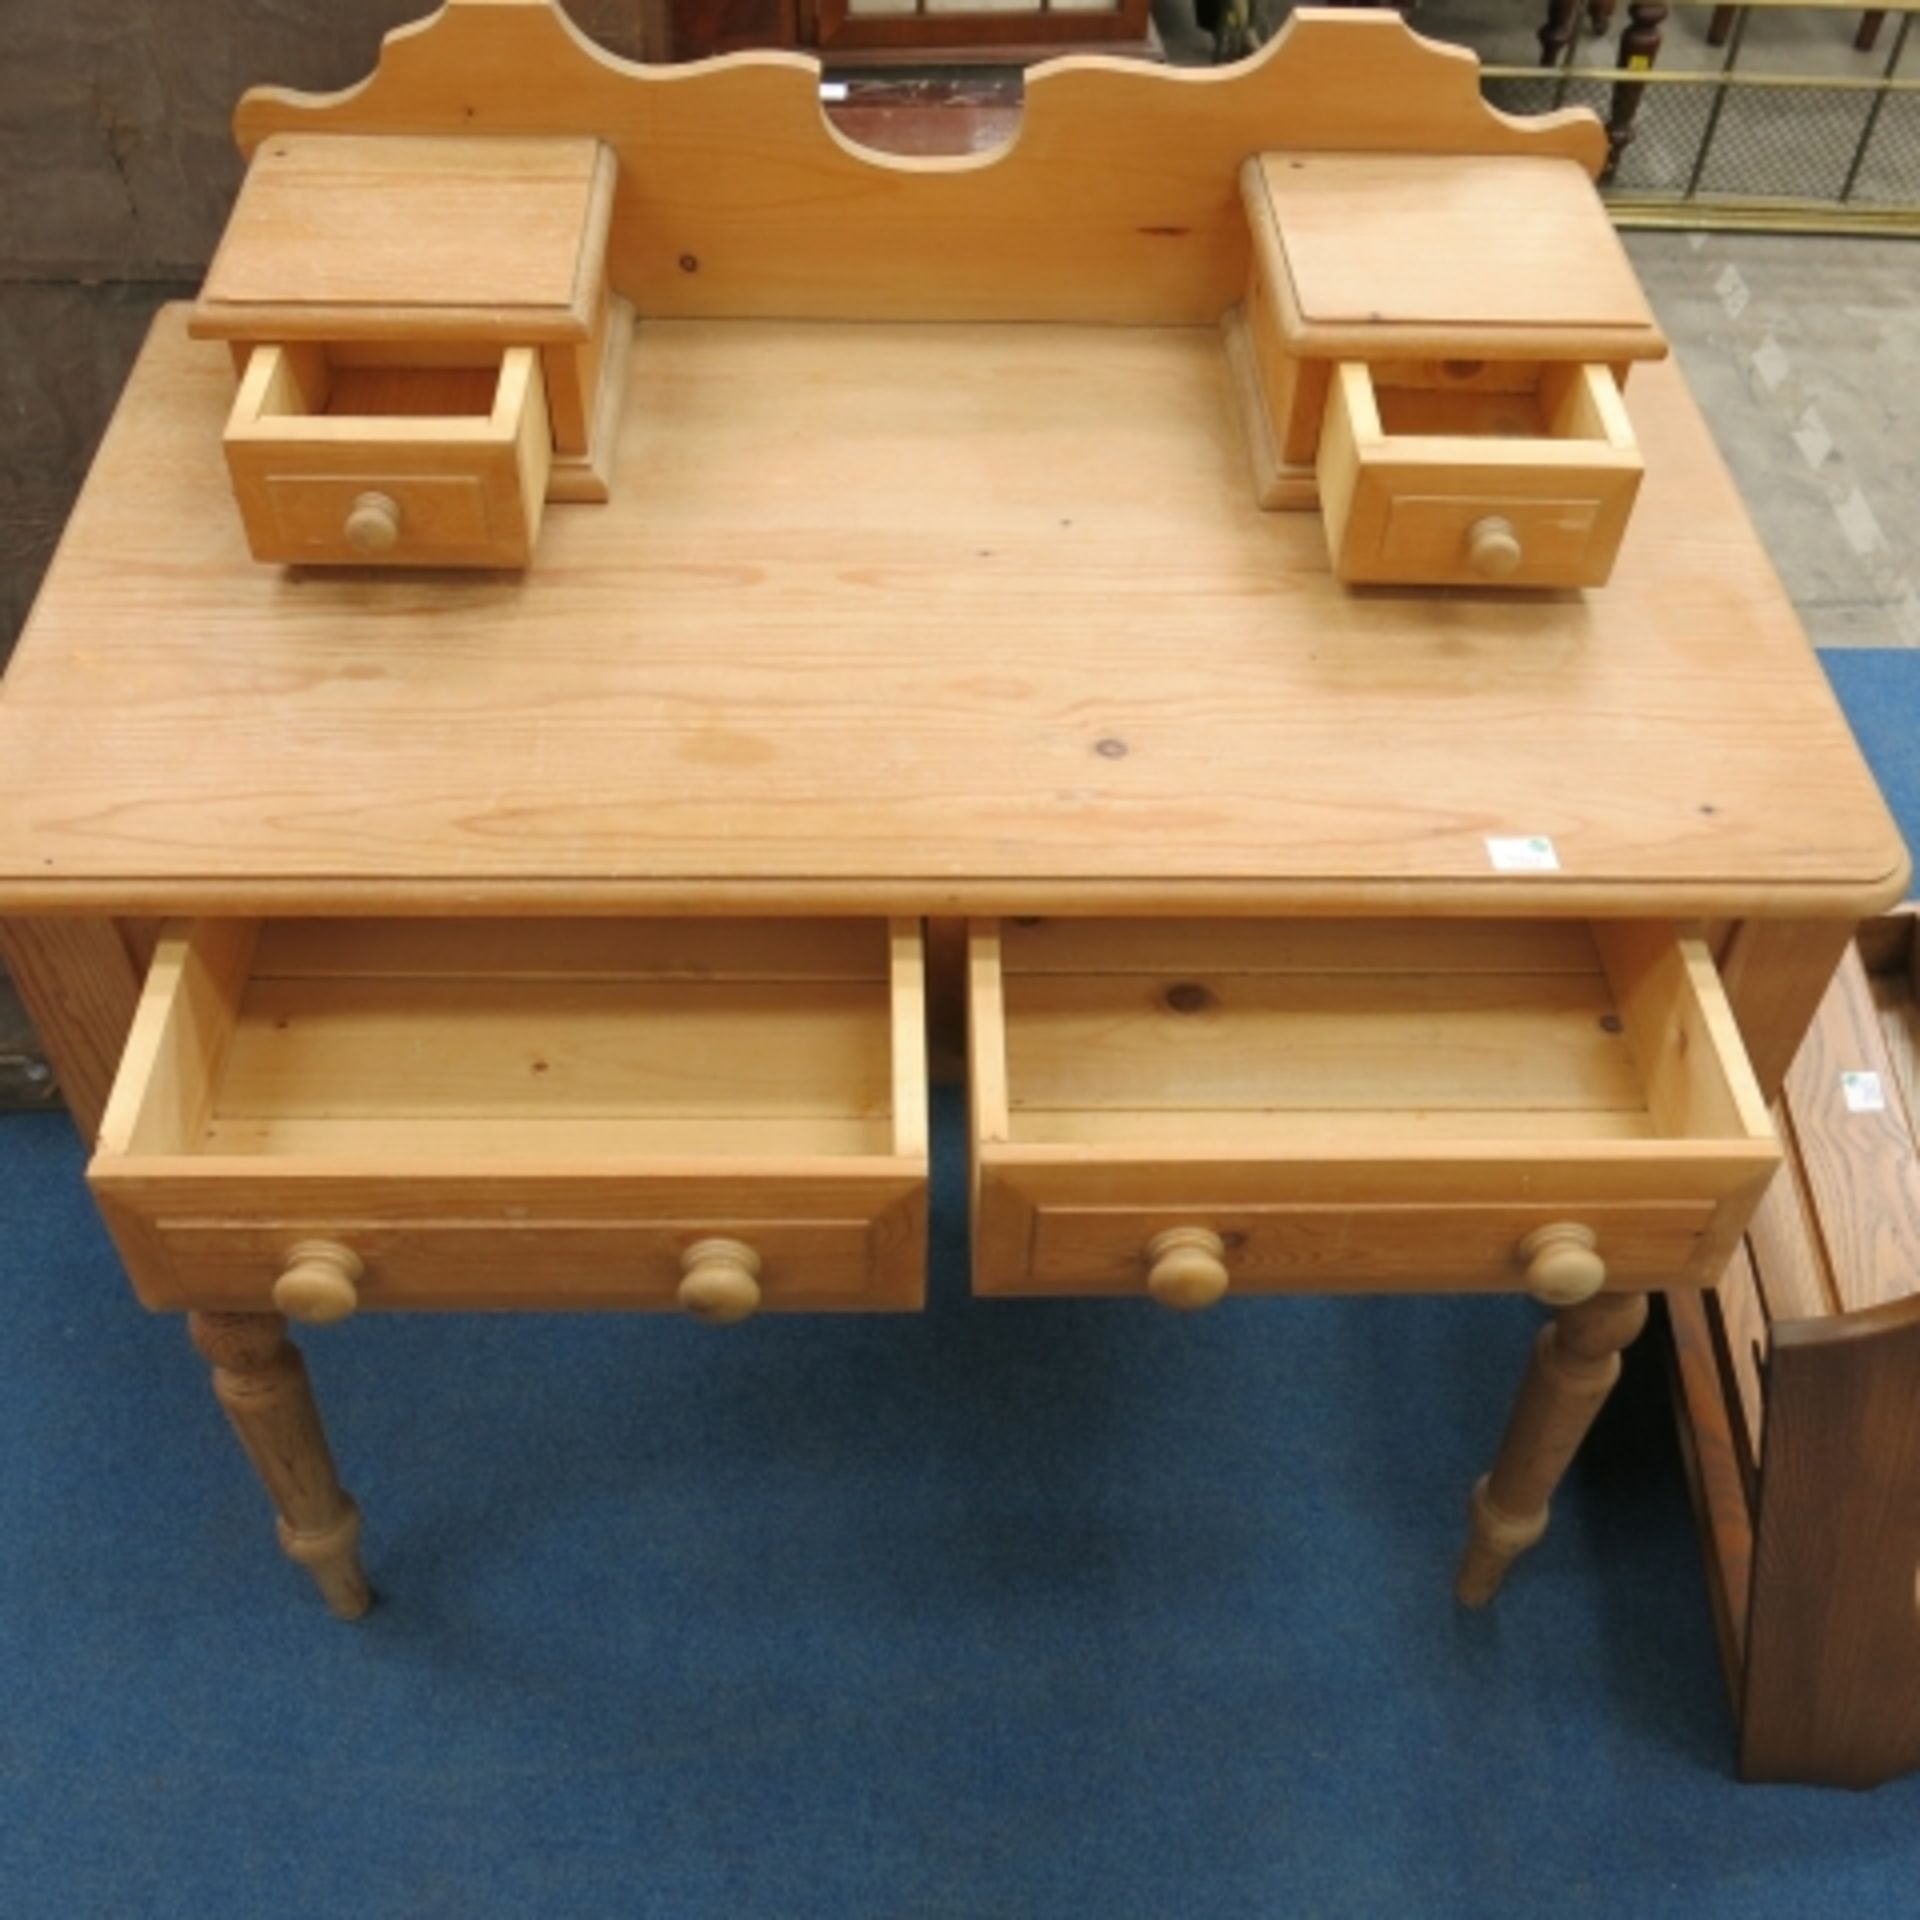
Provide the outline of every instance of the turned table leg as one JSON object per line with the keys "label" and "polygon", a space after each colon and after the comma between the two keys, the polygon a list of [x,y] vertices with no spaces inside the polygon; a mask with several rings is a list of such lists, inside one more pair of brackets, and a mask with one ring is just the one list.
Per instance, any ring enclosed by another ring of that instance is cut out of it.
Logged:
{"label": "turned table leg", "polygon": [[358,1558],[359,1512],[338,1481],[302,1355],[284,1337],[284,1320],[276,1313],[196,1312],[189,1317],[193,1343],[213,1368],[213,1389],[277,1511],[279,1544],[311,1574],[331,1612],[345,1620],[365,1614],[372,1597]]}
{"label": "turned table leg", "polygon": [[1470,1535],[1456,1581],[1456,1596],[1467,1606],[1484,1606],[1498,1590],[1512,1561],[1538,1541],[1547,1527],[1549,1500],[1621,1372],[1621,1352],[1640,1333],[1648,1313],[1645,1295],[1612,1292],[1561,1309],[1540,1334],[1491,1472],[1476,1483],[1472,1496]]}

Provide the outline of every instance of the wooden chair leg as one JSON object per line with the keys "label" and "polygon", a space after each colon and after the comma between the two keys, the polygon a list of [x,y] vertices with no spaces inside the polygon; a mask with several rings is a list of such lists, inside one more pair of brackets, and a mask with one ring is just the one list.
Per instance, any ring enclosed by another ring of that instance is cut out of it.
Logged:
{"label": "wooden chair leg", "polygon": [[309,1571],[329,1609],[341,1619],[359,1618],[373,1599],[358,1558],[360,1517],[354,1502],[339,1484],[302,1355],[284,1336],[285,1320],[275,1313],[198,1312],[190,1316],[191,1338],[213,1369],[213,1389],[277,1511],[279,1541],[286,1554]]}
{"label": "wooden chair leg", "polygon": [[1621,1352],[1640,1333],[1648,1313],[1644,1294],[1601,1294],[1561,1310],[1540,1334],[1493,1467],[1473,1488],[1469,1538],[1456,1581],[1456,1596],[1466,1606],[1481,1607],[1493,1599],[1514,1559],[1538,1542],[1548,1525],[1549,1500],[1621,1372]]}
{"label": "wooden chair leg", "polygon": [[[1616,68],[1624,75],[1640,74],[1654,68],[1663,40],[1663,26],[1670,10],[1663,0],[1628,0],[1628,21],[1621,38]],[[1602,180],[1610,180],[1634,135],[1634,123],[1647,87],[1644,82],[1623,78],[1614,85],[1607,120],[1611,154]]]}
{"label": "wooden chair leg", "polygon": [[1546,15],[1537,35],[1543,67],[1558,66],[1576,36],[1580,0],[1548,0]]}

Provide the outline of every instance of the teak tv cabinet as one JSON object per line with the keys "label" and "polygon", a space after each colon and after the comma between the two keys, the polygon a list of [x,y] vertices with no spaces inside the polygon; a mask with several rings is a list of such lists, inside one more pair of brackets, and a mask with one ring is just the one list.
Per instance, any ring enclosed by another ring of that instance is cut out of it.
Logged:
{"label": "teak tv cabinet", "polygon": [[1479,1603],[1528,1544],[1655,1291],[1711,1287],[1780,1157],[1767,1110],[1858,920],[1901,896],[1907,855],[1677,371],[1645,360],[1624,394],[1645,477],[1604,588],[1363,589],[1337,582],[1317,518],[1262,510],[1235,327],[1252,261],[1242,171],[1262,152],[1403,155],[1523,157],[1599,170],[1606,137],[1587,113],[1510,120],[1481,101],[1475,62],[1380,16],[1302,12],[1256,61],[1203,74],[1067,59],[1033,73],[1020,135],[1002,152],[943,161],[857,150],[823,122],[812,62],[784,54],[649,71],[600,54],[543,0],[455,0],[389,40],[376,74],[337,96],[248,95],[238,136],[595,140],[613,159],[606,275],[636,316],[604,504],[554,502],[525,571],[271,567],[251,557],[222,458],[235,356],[170,309],[154,324],[0,693],[0,944],[95,1150],[92,1181],[145,1304],[184,1312],[298,1559],[342,1615],[366,1606],[356,1529],[283,1319],[437,1307],[668,1307],[724,1322],[764,1309],[913,1307],[924,1279],[928,1049],[969,1083],[978,1290],[1149,1295],[1188,1308],[1235,1291],[1529,1289],[1552,1308],[1491,1473],[1474,1492],[1461,1597]]}

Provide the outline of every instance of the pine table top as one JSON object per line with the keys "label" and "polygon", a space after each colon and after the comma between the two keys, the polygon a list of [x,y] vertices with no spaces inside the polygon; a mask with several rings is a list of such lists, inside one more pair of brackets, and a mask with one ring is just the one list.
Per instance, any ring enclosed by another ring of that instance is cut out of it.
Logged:
{"label": "pine table top", "polygon": [[[235,376],[224,345],[190,340],[182,307],[158,318],[0,692],[0,906],[11,912],[685,910],[1868,913],[1900,894],[1904,846],[1679,374],[1668,362],[1636,368],[1626,398],[1647,458],[1646,482],[1611,584],[1588,594],[1343,589],[1331,576],[1318,515],[1258,511],[1220,336],[1210,328],[653,321],[638,328],[612,503],[552,508],[526,575],[278,571],[248,558],[219,442]],[[1487,837],[1550,836],[1558,872],[1497,872]]]}

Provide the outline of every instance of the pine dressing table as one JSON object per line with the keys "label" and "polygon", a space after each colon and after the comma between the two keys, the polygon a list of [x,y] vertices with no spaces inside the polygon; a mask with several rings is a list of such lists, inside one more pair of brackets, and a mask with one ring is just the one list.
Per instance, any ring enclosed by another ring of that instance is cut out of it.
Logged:
{"label": "pine dressing table", "polygon": [[1257,61],[1200,75],[1068,59],[1036,72],[1010,149],[945,161],[861,153],[821,120],[813,63],[787,54],[647,71],[600,54],[542,0],[459,0],[390,38],[375,76],[331,98],[251,93],[236,122],[247,151],[284,135],[599,141],[608,155],[607,280],[634,316],[603,500],[552,498],[523,569],[279,566],[252,558],[222,452],[237,353],[167,310],[145,346],[0,693],[0,946],[95,1151],[92,1180],[141,1300],[185,1313],[295,1557],[342,1616],[365,1609],[357,1527],[284,1320],[429,1309],[683,1309],[722,1323],[761,1310],[912,1308],[924,1283],[928,1056],[967,1077],[975,1174],[975,1288],[983,1294],[1146,1294],[1190,1308],[1229,1292],[1530,1289],[1552,1308],[1491,1476],[1475,1490],[1460,1596],[1481,1603],[1528,1544],[1656,1289],[1712,1285],[1779,1156],[1766,1110],[1858,919],[1901,896],[1907,855],[1676,369],[1645,360],[1623,393],[1645,475],[1607,584],[1582,590],[1343,586],[1317,514],[1263,509],[1248,435],[1244,165],[1265,152],[1541,157],[1599,170],[1606,136],[1589,114],[1512,121],[1482,104],[1472,57],[1418,40],[1394,16],[1303,13]]}

